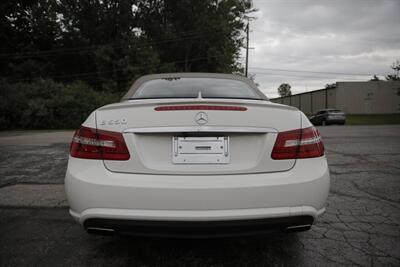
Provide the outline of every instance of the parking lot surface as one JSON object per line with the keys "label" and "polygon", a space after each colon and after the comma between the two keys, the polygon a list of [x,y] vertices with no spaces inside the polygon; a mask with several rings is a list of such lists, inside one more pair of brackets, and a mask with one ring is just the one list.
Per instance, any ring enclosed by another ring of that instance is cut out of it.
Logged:
{"label": "parking lot surface", "polygon": [[374,266],[400,266],[400,125],[389,126],[328,126],[319,128],[324,139],[331,175],[331,187],[326,213],[310,231],[294,234],[274,234],[252,237],[241,237],[225,239],[184,240],[153,238],[105,237],[88,235],[69,215],[62,184],[67,162],[69,144],[73,132],[0,132],[0,266],[82,266],[86,265],[103,266],[246,266],[322,266],[351,265]]}

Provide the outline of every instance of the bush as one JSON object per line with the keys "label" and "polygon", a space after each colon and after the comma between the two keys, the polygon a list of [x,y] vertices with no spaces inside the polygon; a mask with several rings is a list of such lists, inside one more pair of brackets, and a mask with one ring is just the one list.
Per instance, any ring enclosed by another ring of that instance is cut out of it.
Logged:
{"label": "bush", "polygon": [[94,109],[109,103],[116,102],[121,98],[119,94],[107,92],[97,92],[83,82],[76,82],[70,85],[66,85],[49,80],[40,79],[30,83],[9,83],[5,81],[0,81],[0,129],[58,129],[77,128]]}

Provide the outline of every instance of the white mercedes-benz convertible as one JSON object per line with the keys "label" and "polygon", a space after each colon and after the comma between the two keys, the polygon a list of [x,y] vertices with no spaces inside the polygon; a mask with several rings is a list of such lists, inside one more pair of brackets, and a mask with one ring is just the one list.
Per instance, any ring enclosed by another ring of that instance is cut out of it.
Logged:
{"label": "white mercedes-benz convertible", "polygon": [[303,231],[308,229],[324,211],[330,183],[328,167],[320,134],[301,111],[293,107],[272,103],[257,88],[253,82],[244,77],[224,74],[188,73],[145,75],[134,83],[121,102],[104,106],[94,111],[75,133],[72,141],[65,184],[71,214],[88,232],[167,236],[192,236],[201,237],[240,234],[255,234],[270,231]]}

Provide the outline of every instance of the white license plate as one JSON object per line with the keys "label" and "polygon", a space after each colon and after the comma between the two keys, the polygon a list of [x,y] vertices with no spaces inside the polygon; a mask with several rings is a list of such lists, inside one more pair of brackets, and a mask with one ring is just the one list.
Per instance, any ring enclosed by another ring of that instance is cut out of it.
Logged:
{"label": "white license plate", "polygon": [[227,164],[230,162],[229,137],[173,137],[172,160],[173,164]]}

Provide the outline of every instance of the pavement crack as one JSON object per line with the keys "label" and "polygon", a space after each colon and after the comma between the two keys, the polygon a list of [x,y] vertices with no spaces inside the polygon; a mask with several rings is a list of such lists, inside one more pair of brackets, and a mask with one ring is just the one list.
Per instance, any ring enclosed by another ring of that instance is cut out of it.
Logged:
{"label": "pavement crack", "polygon": [[389,199],[379,195],[373,194],[361,188],[355,181],[351,181],[351,182],[357,190],[358,190],[370,196],[374,199],[374,198],[377,199],[381,200],[385,202],[389,202],[386,204],[389,204],[395,206],[395,207],[400,209],[400,203]]}

